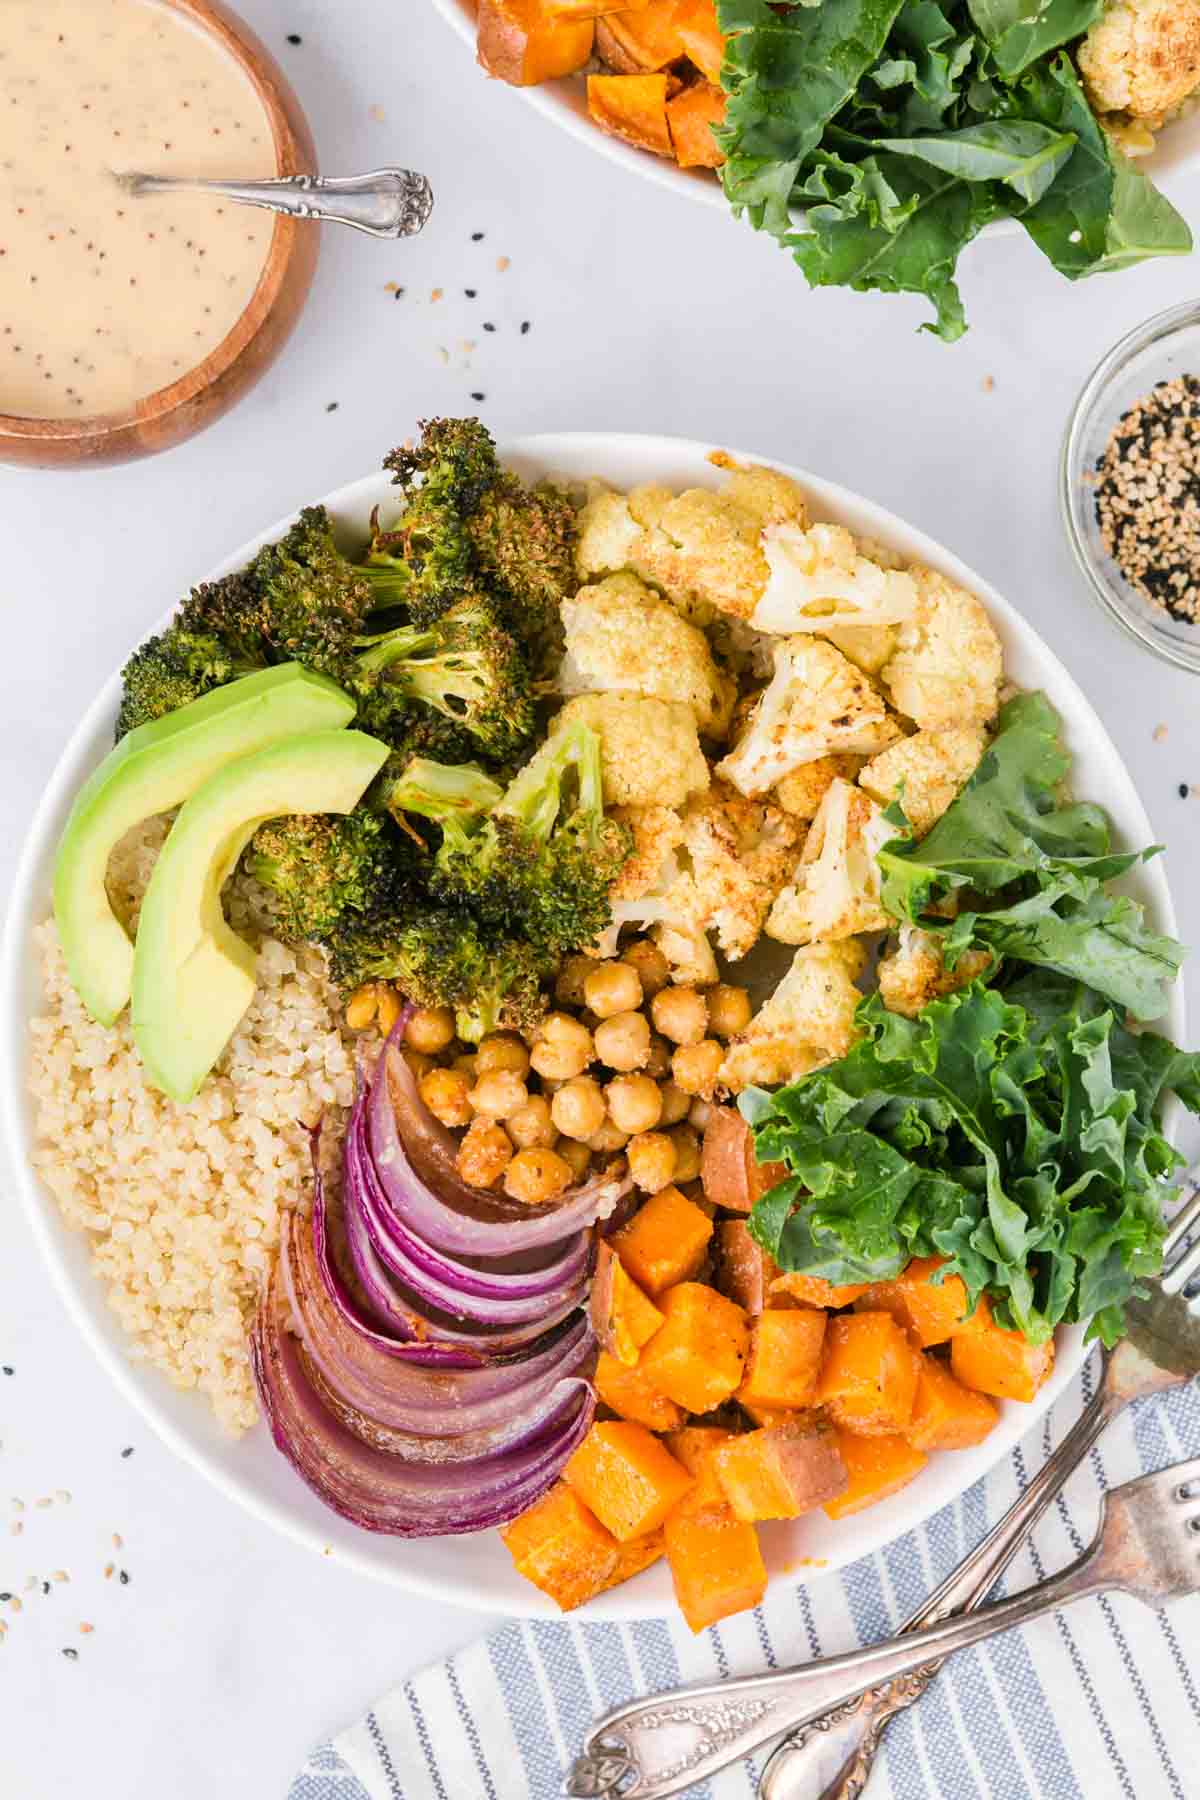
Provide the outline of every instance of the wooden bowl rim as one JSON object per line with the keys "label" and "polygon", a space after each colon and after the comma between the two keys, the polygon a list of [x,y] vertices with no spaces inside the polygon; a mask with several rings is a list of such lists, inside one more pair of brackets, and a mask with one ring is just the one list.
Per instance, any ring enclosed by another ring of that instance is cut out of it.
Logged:
{"label": "wooden bowl rim", "polygon": [[[162,420],[216,383],[236,364],[270,317],[287,278],[304,222],[278,215],[259,280],[230,332],[194,367],[169,385],[152,392],[123,411],[89,415],[78,420],[36,417],[0,412],[0,439],[50,444],[85,443],[117,436],[135,427]],[[274,59],[244,21],[221,0],[163,0],[168,5],[215,38],[237,62],[252,83],[270,122],[278,174],[313,173],[295,153],[299,147],[289,116],[289,100],[277,82]]]}

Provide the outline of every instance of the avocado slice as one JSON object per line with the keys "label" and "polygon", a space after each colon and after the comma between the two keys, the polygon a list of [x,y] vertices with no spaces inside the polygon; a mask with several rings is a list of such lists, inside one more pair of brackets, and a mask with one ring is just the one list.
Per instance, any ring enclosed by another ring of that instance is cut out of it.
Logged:
{"label": "avocado slice", "polygon": [[236,1028],[254,993],[256,952],[227,925],[220,893],[254,831],[269,818],[293,814],[350,812],[390,754],[386,744],[355,731],[321,731],[290,737],[219,769],[184,804],[159,855],[143,901],[134,951],[132,1002],[133,1035],[149,1079],[173,1099],[185,1103],[195,1096]]}
{"label": "avocado slice", "polygon": [[111,851],[129,830],[151,817],[179,806],[221,766],[291,734],[345,726],[355,714],[354,702],[330,680],[293,662],[258,671],[211,692],[172,713],[129,732],[90,776],[76,797],[58,849],[54,875],[54,912],[72,983],[90,1014],[101,1024],[112,1025],[130,997],[134,947],[109,902],[105,878]]}

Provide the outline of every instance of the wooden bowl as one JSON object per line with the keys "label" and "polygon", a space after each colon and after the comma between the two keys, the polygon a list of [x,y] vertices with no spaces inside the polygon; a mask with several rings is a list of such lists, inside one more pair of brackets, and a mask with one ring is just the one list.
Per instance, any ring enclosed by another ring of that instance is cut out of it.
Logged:
{"label": "wooden bowl", "polygon": [[[294,328],[312,283],[319,251],[320,226],[277,216],[264,268],[257,286],[241,317],[221,343],[187,374],[122,411],[82,418],[46,419],[0,413],[0,461],[46,467],[116,463],[155,453],[182,442],[218,419],[266,372]],[[298,99],[278,64],[249,28],[219,0],[167,0],[169,4],[201,28],[208,30],[242,66],[255,88],[271,124],[278,174],[316,173],[315,147]]]}

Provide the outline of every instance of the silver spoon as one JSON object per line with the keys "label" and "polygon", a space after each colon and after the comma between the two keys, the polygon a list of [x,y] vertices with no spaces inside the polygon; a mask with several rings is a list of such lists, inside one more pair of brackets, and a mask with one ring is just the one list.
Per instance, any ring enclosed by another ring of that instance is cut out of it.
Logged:
{"label": "silver spoon", "polygon": [[241,181],[162,176],[136,172],[114,172],[118,184],[133,197],[178,192],[205,192],[291,217],[340,223],[378,238],[397,239],[419,234],[430,216],[434,202],[431,186],[424,174],[397,168],[386,168],[347,178],[299,175],[263,180]]}

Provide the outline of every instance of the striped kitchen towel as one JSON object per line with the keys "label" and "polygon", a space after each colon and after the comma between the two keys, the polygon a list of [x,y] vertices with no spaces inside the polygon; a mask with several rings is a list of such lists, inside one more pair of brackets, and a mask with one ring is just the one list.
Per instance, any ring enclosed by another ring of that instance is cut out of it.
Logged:
{"label": "striped kitchen towel", "polygon": [[[288,1800],[560,1800],[562,1775],[598,1714],[627,1699],[679,1684],[771,1668],[863,1644],[892,1632],[999,1516],[1071,1423],[1095,1380],[1094,1360],[1036,1432],[984,1481],[879,1554],[801,1586],[780,1585],[761,1608],[693,1637],[678,1619],[627,1624],[512,1620],[486,1639],[387,1693],[359,1722],[318,1748],[293,1783]],[[1124,1598],[1104,1596],[962,1653],[889,1733],[871,1790],[872,1800],[1195,1800],[1200,1790],[1200,1597],[1158,1614]],[[1008,1571],[1007,1591],[1025,1587],[1074,1558],[1092,1535],[1103,1488],[1200,1452],[1200,1392],[1195,1384],[1143,1404],[1112,1427]],[[687,1791],[695,1800],[753,1800],[761,1757]]]}

